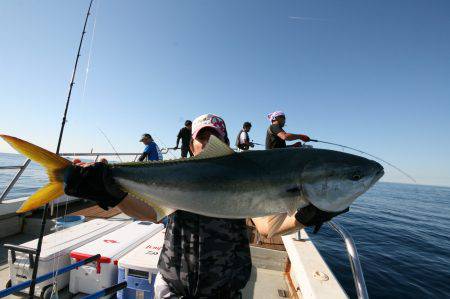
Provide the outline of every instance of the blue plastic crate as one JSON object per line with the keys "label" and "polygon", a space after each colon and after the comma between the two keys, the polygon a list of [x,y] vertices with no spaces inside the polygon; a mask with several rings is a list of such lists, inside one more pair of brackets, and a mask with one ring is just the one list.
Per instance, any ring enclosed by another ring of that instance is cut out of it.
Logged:
{"label": "blue plastic crate", "polygon": [[[118,283],[125,281],[127,282],[127,288],[122,290],[117,293],[117,299],[154,299],[154,285],[156,274],[149,273],[140,271],[128,270],[128,274],[126,277],[126,270],[122,268],[118,268]],[[151,284],[149,281],[149,274],[151,277]]]}

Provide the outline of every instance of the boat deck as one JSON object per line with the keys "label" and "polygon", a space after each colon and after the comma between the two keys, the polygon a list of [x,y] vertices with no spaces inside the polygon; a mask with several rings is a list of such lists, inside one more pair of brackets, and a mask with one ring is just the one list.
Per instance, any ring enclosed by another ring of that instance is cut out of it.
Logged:
{"label": "boat deck", "polygon": [[[296,298],[295,293],[289,286],[288,276],[285,272],[288,261],[287,253],[283,250],[284,247],[280,238],[279,244],[268,244],[265,242],[255,246],[251,246],[251,250],[253,267],[250,280],[242,293],[244,298]],[[0,245],[7,244],[5,243],[20,244],[32,240],[38,237],[40,222],[39,215],[34,215],[38,217],[28,219],[27,224],[24,228],[23,232],[15,235],[0,239]],[[112,209],[105,211],[95,205],[79,210],[70,209],[68,215],[84,215],[88,220],[98,218],[130,218],[124,214],[121,214],[119,209]],[[9,270],[7,258],[8,252],[3,246],[0,247],[0,289],[3,289],[9,279]],[[58,292],[59,298],[80,298],[82,295],[71,296],[66,288]],[[27,298],[26,294],[9,295],[8,298]],[[46,230],[50,232],[51,221],[49,221],[49,225]],[[256,236],[252,235],[251,239],[254,240]],[[294,297],[290,294],[294,294]]]}

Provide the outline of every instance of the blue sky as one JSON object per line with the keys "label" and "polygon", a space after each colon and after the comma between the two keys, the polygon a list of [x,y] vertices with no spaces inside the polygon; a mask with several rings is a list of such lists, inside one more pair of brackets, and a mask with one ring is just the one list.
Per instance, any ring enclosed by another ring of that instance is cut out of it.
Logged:
{"label": "blue sky", "polygon": [[[161,147],[174,145],[177,132],[186,120],[210,112],[224,116],[232,140],[245,120],[254,124],[251,136],[256,142],[264,143],[267,125],[266,114],[282,108],[287,114],[287,131],[360,148],[395,164],[424,184],[450,185],[450,37],[450,1],[419,1],[414,0],[394,1],[250,1],[244,0],[212,1],[140,1],[96,0],[82,54],[62,145],[62,151],[113,151],[98,129],[104,131],[118,151],[142,151],[142,145],[137,141],[142,133],[148,132],[157,137]],[[0,2],[0,99],[1,105],[0,132],[14,135],[50,149],[55,149],[75,54],[88,1],[33,1],[5,0]],[[385,181],[408,182],[406,177],[386,166]],[[97,15],[89,73],[83,96],[83,89],[94,20]],[[0,152],[13,152],[2,140]]]}

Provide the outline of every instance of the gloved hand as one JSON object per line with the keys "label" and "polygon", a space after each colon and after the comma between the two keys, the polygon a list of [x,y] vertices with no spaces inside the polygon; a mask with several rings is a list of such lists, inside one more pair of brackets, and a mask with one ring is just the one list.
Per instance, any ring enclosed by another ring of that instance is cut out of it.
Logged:
{"label": "gloved hand", "polygon": [[254,143],[252,142],[250,142],[249,145],[252,149],[254,147]]}
{"label": "gloved hand", "polygon": [[316,234],[320,229],[324,222],[326,222],[330,220],[334,217],[341,214],[348,212],[349,208],[339,212],[326,212],[319,209],[312,204],[300,209],[299,209],[295,215],[296,220],[307,227],[314,226],[314,230],[313,233]]}
{"label": "gloved hand", "polygon": [[291,147],[302,147],[302,143],[301,142],[297,142],[293,144],[292,143]]}
{"label": "gloved hand", "polygon": [[299,134],[300,140],[302,140],[304,142],[309,142],[311,140],[310,137],[306,136],[308,135]]}
{"label": "gloved hand", "polygon": [[68,168],[64,176],[64,181],[65,185],[64,192],[68,195],[94,201],[102,208],[106,210],[110,207],[113,207],[120,203],[127,194],[121,190],[112,177],[110,168],[104,163],[98,162],[85,167],[74,165]]}

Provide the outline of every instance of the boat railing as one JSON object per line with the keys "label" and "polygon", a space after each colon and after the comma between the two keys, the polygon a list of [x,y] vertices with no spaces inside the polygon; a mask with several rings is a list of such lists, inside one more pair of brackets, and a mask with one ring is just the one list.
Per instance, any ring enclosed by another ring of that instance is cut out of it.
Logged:
{"label": "boat railing", "polygon": [[345,243],[346,248],[353,276],[355,286],[358,299],[367,299],[369,298],[365,282],[363,271],[360,262],[358,253],[353,239],[347,230],[341,225],[333,221],[328,221],[329,225],[338,233]]}
{"label": "boat railing", "polygon": [[21,165],[11,166],[0,166],[0,170],[5,170],[18,169],[18,170],[14,177],[3,191],[1,195],[0,196],[0,205],[20,177],[31,161],[32,160],[28,159]]}
{"label": "boat railing", "polygon": [[[135,157],[131,160],[135,162],[142,153],[119,153],[97,152],[93,152],[89,153],[60,153],[60,156],[67,157],[94,157],[94,161],[97,162],[100,157],[117,157],[128,156]],[[32,161],[28,158],[22,165],[0,166],[0,170],[9,170],[18,169],[17,173],[15,174],[13,178],[10,182],[2,192],[0,196],[0,205],[6,197],[14,186],[18,180],[30,163]],[[162,148],[161,151],[162,154],[166,154],[170,151],[176,148]]]}

